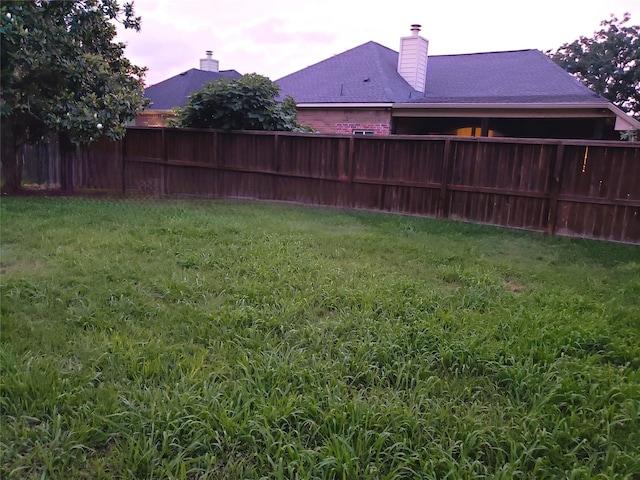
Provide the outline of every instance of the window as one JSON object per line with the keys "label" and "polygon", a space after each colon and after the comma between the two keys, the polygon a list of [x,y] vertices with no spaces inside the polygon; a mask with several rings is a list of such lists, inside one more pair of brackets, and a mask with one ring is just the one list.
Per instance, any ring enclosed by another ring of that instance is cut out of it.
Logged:
{"label": "window", "polygon": [[373,130],[366,130],[360,129],[356,129],[352,131],[353,135],[375,135],[375,131]]}

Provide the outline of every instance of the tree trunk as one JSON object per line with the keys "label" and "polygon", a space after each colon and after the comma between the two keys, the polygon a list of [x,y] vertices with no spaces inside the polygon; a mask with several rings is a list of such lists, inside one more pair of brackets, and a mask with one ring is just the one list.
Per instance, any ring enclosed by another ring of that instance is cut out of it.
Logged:
{"label": "tree trunk", "polygon": [[1,132],[1,140],[2,184],[2,194],[18,192],[21,188],[23,164],[22,160],[18,155],[18,145],[13,125],[6,119],[2,121]]}

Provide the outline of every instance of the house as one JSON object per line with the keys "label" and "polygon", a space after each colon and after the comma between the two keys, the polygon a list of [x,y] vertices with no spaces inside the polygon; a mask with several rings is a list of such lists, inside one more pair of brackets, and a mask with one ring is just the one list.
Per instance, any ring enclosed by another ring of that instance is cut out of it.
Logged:
{"label": "house", "polygon": [[481,136],[605,139],[619,139],[621,131],[640,129],[640,123],[575,79],[538,50],[524,50],[455,55],[428,56],[428,40],[419,35],[420,25],[411,25],[411,35],[401,38],[399,53],[372,41],[277,80],[282,96],[290,95],[297,101],[299,122],[323,133],[378,135],[395,134],[445,134]]}
{"label": "house", "polygon": [[212,51],[206,51],[206,58],[200,60],[200,69],[193,68],[154,85],[147,87],[144,94],[151,102],[150,108],[140,113],[135,120],[135,126],[166,126],[168,119],[174,117],[173,108],[185,106],[191,93],[201,89],[206,83],[224,78],[231,80],[241,78],[241,74],[234,70],[219,71],[219,61],[212,58]]}

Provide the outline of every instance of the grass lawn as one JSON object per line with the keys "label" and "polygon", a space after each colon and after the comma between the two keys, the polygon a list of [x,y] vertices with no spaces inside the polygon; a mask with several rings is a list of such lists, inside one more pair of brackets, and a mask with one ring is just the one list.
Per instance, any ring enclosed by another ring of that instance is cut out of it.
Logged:
{"label": "grass lawn", "polygon": [[640,478],[640,247],[560,238],[440,220],[258,203],[166,200],[155,202],[3,197],[1,204],[1,478],[105,479],[304,478]]}

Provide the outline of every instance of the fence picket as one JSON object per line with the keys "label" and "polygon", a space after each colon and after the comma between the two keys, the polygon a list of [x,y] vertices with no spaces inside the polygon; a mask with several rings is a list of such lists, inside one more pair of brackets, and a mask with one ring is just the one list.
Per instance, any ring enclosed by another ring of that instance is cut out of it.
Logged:
{"label": "fence picket", "polygon": [[[62,182],[81,195],[95,191],[116,195],[183,195],[207,197],[255,198],[350,208],[362,208],[476,222],[563,235],[640,244],[640,143],[573,140],[478,138],[427,136],[352,137],[278,132],[239,132],[145,128],[133,127],[118,145],[101,140],[67,162],[65,153],[58,156]],[[25,160],[41,161],[41,152],[25,150]]]}

